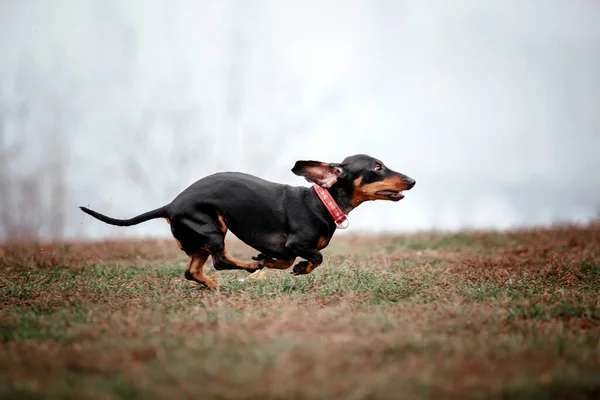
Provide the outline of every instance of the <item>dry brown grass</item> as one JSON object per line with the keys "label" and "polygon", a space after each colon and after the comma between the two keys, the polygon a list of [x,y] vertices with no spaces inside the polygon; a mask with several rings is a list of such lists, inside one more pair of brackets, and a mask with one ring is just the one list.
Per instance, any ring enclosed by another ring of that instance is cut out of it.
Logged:
{"label": "dry brown grass", "polygon": [[[486,397],[531,398],[598,398],[600,392],[600,225],[511,232],[426,233],[400,236],[336,237],[325,251],[325,263],[309,276],[293,277],[286,272],[269,270],[264,280],[248,279],[246,272],[209,272],[223,283],[218,293],[202,290],[182,278],[187,261],[172,241],[122,241],[83,243],[12,243],[0,245],[0,398],[74,397],[89,398],[458,398]],[[232,242],[232,254],[245,259],[256,253],[237,242]]]}

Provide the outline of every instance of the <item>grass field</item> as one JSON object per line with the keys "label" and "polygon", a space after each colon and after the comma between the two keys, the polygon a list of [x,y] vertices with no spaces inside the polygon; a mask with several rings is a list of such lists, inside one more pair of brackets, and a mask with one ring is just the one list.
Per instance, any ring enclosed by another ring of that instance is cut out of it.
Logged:
{"label": "grass field", "polygon": [[[17,243],[0,245],[0,399],[59,398],[236,398],[394,399],[399,398],[566,398],[571,399],[600,398],[600,224],[581,227],[560,227],[544,230],[366,237],[336,236],[324,252],[325,262],[310,276],[294,277],[287,271],[267,270],[261,280],[244,272],[217,272],[207,265],[207,272],[222,283],[219,290],[211,293],[182,278],[188,261],[173,241],[121,241],[94,243]],[[257,254],[234,241],[229,252],[241,259]]]}

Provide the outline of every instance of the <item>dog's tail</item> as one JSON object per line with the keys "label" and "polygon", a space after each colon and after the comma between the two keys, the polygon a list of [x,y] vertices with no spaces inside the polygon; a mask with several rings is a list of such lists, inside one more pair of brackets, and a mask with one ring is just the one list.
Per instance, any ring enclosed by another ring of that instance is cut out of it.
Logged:
{"label": "dog's tail", "polygon": [[109,217],[92,210],[85,207],[79,207],[82,211],[105,223],[118,226],[129,226],[138,224],[152,219],[161,218],[167,218],[167,205],[159,208],[142,214],[137,216],[130,219],[117,219]]}

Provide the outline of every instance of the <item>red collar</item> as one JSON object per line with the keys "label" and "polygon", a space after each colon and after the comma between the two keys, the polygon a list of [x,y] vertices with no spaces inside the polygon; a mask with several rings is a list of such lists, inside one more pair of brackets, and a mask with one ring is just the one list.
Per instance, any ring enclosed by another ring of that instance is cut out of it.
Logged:
{"label": "red collar", "polygon": [[347,217],[340,208],[335,201],[327,189],[320,186],[314,183],[313,187],[318,196],[329,212],[335,221],[338,228],[343,229],[348,228],[348,221]]}

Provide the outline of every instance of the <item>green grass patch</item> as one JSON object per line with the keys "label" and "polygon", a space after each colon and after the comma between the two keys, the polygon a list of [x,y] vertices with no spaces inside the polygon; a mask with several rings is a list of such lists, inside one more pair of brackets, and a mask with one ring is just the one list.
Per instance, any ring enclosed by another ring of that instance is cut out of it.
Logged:
{"label": "green grass patch", "polygon": [[[439,233],[373,238],[336,238],[325,254],[325,263],[309,275],[295,277],[287,271],[266,270],[263,281],[242,271],[219,272],[207,265],[205,271],[220,283],[218,291],[207,290],[182,278],[187,262],[173,243],[137,241],[0,246],[0,398],[257,398],[273,399],[308,398],[428,398],[592,398],[598,394],[600,310],[597,295],[600,291],[600,226],[516,232],[466,232],[448,235]],[[230,252],[240,259],[250,259],[248,248],[231,246]]]}
{"label": "green grass patch", "polygon": [[5,342],[21,340],[65,340],[68,329],[79,324],[85,324],[88,320],[88,310],[84,309],[77,309],[61,308],[42,306],[35,306],[31,307],[18,307],[8,311],[0,311],[0,341]]}
{"label": "green grass patch", "polygon": [[246,296],[251,296],[259,299],[263,297],[272,297],[285,298],[290,296],[301,297],[312,297],[316,295],[328,298],[342,296],[352,293],[359,294],[370,303],[392,302],[393,303],[410,297],[417,293],[423,282],[418,282],[413,278],[404,276],[389,272],[377,272],[353,266],[342,268],[331,265],[327,267],[321,267],[312,274],[305,276],[293,276],[287,273],[268,272],[270,277],[264,280],[238,279],[230,279],[227,285],[221,289],[221,293],[225,294],[242,293]]}
{"label": "green grass patch", "polygon": [[564,301],[561,301],[556,304],[539,303],[530,305],[518,305],[509,308],[508,319],[515,319],[519,318],[530,319],[546,320],[568,318],[585,318],[591,320],[596,320],[600,321],[600,308],[596,305],[592,303],[588,304],[577,304]]}

